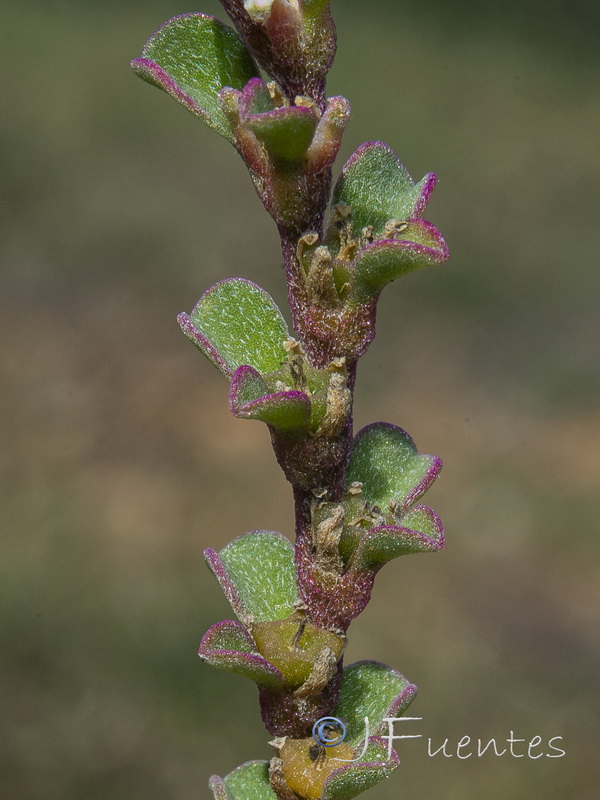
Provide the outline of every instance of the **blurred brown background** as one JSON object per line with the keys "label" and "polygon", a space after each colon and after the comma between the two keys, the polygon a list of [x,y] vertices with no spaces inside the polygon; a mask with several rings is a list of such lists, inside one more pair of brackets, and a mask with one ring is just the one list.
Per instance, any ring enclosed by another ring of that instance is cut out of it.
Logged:
{"label": "blurred brown background", "polygon": [[[266,428],[228,415],[225,383],[181,335],[174,320],[214,281],[229,276],[252,277],[285,303],[276,235],[231,147],[173,101],[128,73],[128,62],[161,21],[192,9],[221,14],[215,0],[197,7],[167,2],[10,2],[2,4],[1,225],[2,283],[1,573],[0,796],[3,800],[182,800],[208,797],[207,779],[248,759],[270,757],[252,684],[201,665],[194,652],[208,625],[232,614],[201,558],[204,546],[220,547],[240,532],[261,527],[292,533],[290,493],[272,458]],[[445,471],[428,498],[446,523],[448,545],[443,554],[402,558],[380,574],[372,604],[352,628],[348,659],[374,658],[393,665],[421,687],[411,711],[426,738],[401,744],[402,769],[368,795],[374,800],[530,800],[594,800],[598,795],[599,454],[599,272],[600,10],[593,0],[419,4],[336,0],[340,44],[329,92],[348,95],[354,110],[342,157],[366,139],[383,138],[395,147],[416,179],[433,169],[441,179],[427,216],[447,235],[453,259],[445,266],[411,276],[386,289],[380,306],[379,335],[358,372],[356,427],[381,418],[407,428],[421,450],[443,456]],[[427,757],[426,737],[455,744],[465,735],[503,740],[512,732],[521,739],[563,737],[564,758]]]}

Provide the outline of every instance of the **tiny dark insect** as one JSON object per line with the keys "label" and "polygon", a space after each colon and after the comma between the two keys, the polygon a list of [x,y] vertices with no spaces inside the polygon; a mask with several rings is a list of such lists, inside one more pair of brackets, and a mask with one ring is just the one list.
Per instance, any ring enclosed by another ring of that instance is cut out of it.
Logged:
{"label": "tiny dark insect", "polygon": [[310,746],[308,753],[310,760],[314,763],[317,768],[320,766],[325,759],[326,755],[326,749],[322,746],[315,742],[315,743]]}
{"label": "tiny dark insect", "polygon": [[315,742],[309,748],[308,754],[311,761],[315,761],[320,755],[322,748],[319,744]]}

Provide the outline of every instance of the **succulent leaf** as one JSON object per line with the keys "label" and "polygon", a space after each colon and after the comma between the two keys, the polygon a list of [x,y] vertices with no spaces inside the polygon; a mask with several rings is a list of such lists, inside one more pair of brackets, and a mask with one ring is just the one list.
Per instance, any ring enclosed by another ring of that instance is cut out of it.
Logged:
{"label": "succulent leaf", "polygon": [[427,489],[439,473],[442,463],[438,457],[419,454],[411,437],[400,428],[390,424],[378,422],[365,427],[355,436],[346,477],[346,486],[347,490],[354,482],[361,482],[364,499],[386,511],[392,501],[401,508],[406,508],[416,501]]}
{"label": "succulent leaf", "polygon": [[230,378],[238,367],[245,364],[264,374],[276,371],[287,358],[283,344],[289,335],[286,323],[279,309],[269,294],[253,282],[239,278],[220,281],[205,292],[190,315],[183,313],[179,315],[178,320],[183,332],[224,375]]}
{"label": "succulent leaf", "polygon": [[202,638],[198,653],[203,660],[215,666],[230,672],[244,676],[261,685],[274,689],[283,686],[283,676],[280,671],[261,656],[250,633],[239,622],[228,620],[213,625]]}
{"label": "succulent leaf", "polygon": [[216,800],[277,800],[276,794],[272,788],[269,779],[269,761],[250,761],[236,768],[223,779],[214,775],[208,782]]}
{"label": "succulent leaf", "polygon": [[252,114],[245,118],[245,123],[265,146],[270,155],[277,159],[292,161],[301,159],[305,154],[310,144],[317,126],[317,114],[315,108],[302,106],[285,106],[258,114]]}
{"label": "succulent leaf", "polygon": [[138,76],[168,93],[220,134],[233,143],[234,137],[229,121],[219,105],[218,96],[222,88],[226,86],[241,90],[251,78],[259,74],[258,68],[238,35],[233,29],[211,16],[199,13],[191,13],[174,17],[158,29],[144,46],[141,57],[132,61],[132,67]]}
{"label": "succulent leaf", "polygon": [[355,277],[354,294],[361,300],[378,293],[385,285],[407,273],[441,263],[447,259],[449,255],[445,241],[437,229],[432,224],[420,219],[404,223],[402,232],[398,234],[398,238],[381,239],[361,249],[352,263]]}
{"label": "succulent leaf", "polygon": [[208,565],[215,575],[239,619],[247,625],[257,622],[287,619],[293,612],[298,598],[294,560],[294,550],[290,542],[279,533],[259,530],[247,533],[234,540],[218,553],[211,549],[204,551]]}
{"label": "succulent leaf", "polygon": [[233,414],[239,418],[259,420],[283,432],[299,432],[308,430],[311,413],[311,402],[305,393],[298,391],[284,391],[269,393],[267,385],[260,374],[249,365],[242,365],[235,372],[232,379],[230,394],[230,407]]}
{"label": "succulent leaf", "polygon": [[406,710],[416,695],[417,687],[409,682],[403,675],[384,664],[374,661],[359,661],[345,667],[342,676],[339,700],[334,715],[345,723],[347,730],[347,742],[356,746],[365,739],[365,717],[369,718],[370,733],[374,735],[382,733],[387,729],[387,724],[382,721],[387,717],[399,716]]}
{"label": "succulent leaf", "polygon": [[342,173],[335,188],[333,200],[334,204],[343,203],[352,209],[352,226],[354,235],[359,236],[364,227],[373,226],[374,235],[382,234],[386,221],[391,219],[407,221],[420,216],[436,183],[436,176],[432,173],[427,174],[419,183],[415,183],[393,149],[383,142],[367,142],[360,146],[343,167]]}
{"label": "succulent leaf", "polygon": [[400,556],[422,552],[433,552],[442,549],[444,543],[443,532],[432,536],[398,525],[391,525],[373,528],[361,538],[352,561],[352,568],[357,569],[374,569]]}

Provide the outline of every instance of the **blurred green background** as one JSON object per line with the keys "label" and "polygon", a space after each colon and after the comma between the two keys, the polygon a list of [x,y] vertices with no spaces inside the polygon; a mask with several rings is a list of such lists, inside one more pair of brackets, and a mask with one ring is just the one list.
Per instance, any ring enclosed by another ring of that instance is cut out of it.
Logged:
{"label": "blurred green background", "polygon": [[[220,14],[218,2],[207,0],[200,9],[170,2],[6,2],[0,10],[2,75],[1,157],[1,502],[0,797],[4,800],[184,800],[208,797],[207,779],[248,759],[271,757],[252,685],[202,665],[194,653],[204,630],[232,613],[202,560],[202,551],[259,526],[292,533],[291,493],[273,460],[265,427],[229,416],[226,384],[181,335],[174,320],[215,280],[229,276],[252,277],[285,303],[276,234],[230,146],[170,99],[127,72],[148,35],[169,16],[196,9]],[[400,559],[380,573],[371,605],[352,627],[348,659],[375,658],[397,667],[421,688],[411,710],[425,739],[401,742],[402,768],[370,793],[371,800],[530,800],[595,800],[598,796],[599,601],[600,423],[596,404],[599,385],[600,9],[594,0],[414,4],[336,0],[340,52],[330,80],[330,93],[347,95],[355,108],[341,157],[366,139],[384,139],[395,147],[416,179],[433,169],[441,179],[427,215],[447,236],[453,259],[443,267],[410,276],[385,290],[380,306],[379,335],[359,370],[356,424],[383,419],[407,428],[421,451],[442,455],[446,469],[428,498],[446,523],[448,547],[442,554]],[[511,732],[522,738],[562,736],[565,758],[428,758],[426,738],[455,745],[465,735],[503,741]]]}

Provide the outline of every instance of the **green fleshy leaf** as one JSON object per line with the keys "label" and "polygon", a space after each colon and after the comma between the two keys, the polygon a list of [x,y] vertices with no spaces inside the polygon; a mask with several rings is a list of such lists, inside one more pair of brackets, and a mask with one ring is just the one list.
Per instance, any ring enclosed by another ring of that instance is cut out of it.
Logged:
{"label": "green fleshy leaf", "polygon": [[230,405],[233,414],[239,418],[259,420],[281,431],[290,432],[306,431],[310,422],[311,404],[307,395],[298,391],[286,391],[270,393],[264,380],[260,374],[245,364],[237,370],[232,381],[230,397]]}
{"label": "green fleshy leaf", "polygon": [[361,430],[355,438],[347,471],[346,482],[347,489],[354,482],[363,483],[363,497],[367,502],[378,506],[385,511],[393,499],[401,506],[409,505],[421,496],[437,475],[441,467],[441,460],[434,456],[419,454],[410,436],[400,428],[386,423],[375,423]]}
{"label": "green fleshy leaf", "polygon": [[332,774],[325,782],[321,800],[350,800],[385,779],[389,778],[391,774],[397,767],[399,763],[397,758],[387,760],[387,749],[382,742],[370,741],[363,758],[360,762],[343,767]]}
{"label": "green fleshy leaf", "polygon": [[235,413],[238,418],[253,419],[261,421],[280,431],[292,433],[307,430],[310,419],[310,405],[307,399],[297,398],[289,399],[284,392],[266,396],[263,402],[247,405],[239,408]]}
{"label": "green fleshy leaf", "polygon": [[357,568],[370,569],[380,566],[400,556],[422,552],[431,552],[440,549],[438,540],[431,540],[419,532],[396,526],[388,526],[374,529],[364,535],[359,544],[352,565]]}
{"label": "green fleshy leaf", "polygon": [[248,678],[258,684],[275,689],[283,686],[283,677],[279,670],[263,658],[257,649],[254,640],[247,630],[238,622],[229,620],[213,625],[202,639],[198,653],[201,658],[208,663],[223,670]]}
{"label": "green fleshy leaf", "polygon": [[383,664],[372,661],[360,661],[345,667],[342,676],[339,701],[334,714],[346,724],[348,743],[356,746],[365,739],[365,717],[369,717],[370,736],[387,731],[387,724],[381,721],[388,716],[398,716],[406,709],[416,694],[416,687],[398,672]]}
{"label": "green fleshy leaf", "polygon": [[268,531],[254,531],[236,539],[219,552],[219,557],[237,592],[246,614],[256,622],[287,619],[294,611],[294,607],[298,599],[293,545],[282,535]]}
{"label": "green fleshy leaf", "polygon": [[353,263],[356,291],[360,298],[364,295],[371,296],[381,290],[385,285],[407,273],[440,263],[448,258],[448,251],[444,239],[434,226],[422,220],[415,220],[406,224],[406,228],[399,233],[397,239],[384,239],[366,247],[358,253]]}
{"label": "green fleshy leaf", "polygon": [[245,123],[263,143],[273,158],[287,160],[299,160],[304,156],[311,141],[317,125],[317,116],[315,110],[304,107],[291,106],[276,109],[267,113],[253,115],[247,118]]}
{"label": "green fleshy leaf", "polygon": [[133,60],[132,67],[140,77],[171,95],[223,136],[233,143],[234,137],[229,121],[218,103],[219,92],[226,86],[241,90],[251,79],[259,74],[259,70],[237,33],[214,17],[198,13],[192,13],[175,17],[167,22],[149,39],[144,48],[142,58]]}
{"label": "green fleshy leaf", "polygon": [[[277,800],[277,796],[271,786],[269,779],[269,761],[252,761],[241,765],[222,779],[213,776],[210,785],[216,800]],[[217,794],[216,788],[221,791],[221,794]],[[222,793],[224,787],[226,795]]]}
{"label": "green fleshy leaf", "polygon": [[362,145],[349,160],[345,166],[334,192],[333,204],[344,203],[352,208],[352,231],[357,237],[366,226],[373,225],[375,235],[381,235],[385,222],[391,219],[400,220],[407,220],[414,216],[423,192],[431,179],[431,175],[426,175],[420,183],[415,183],[404,166],[390,147],[382,142],[370,142]]}
{"label": "green fleshy leaf", "polygon": [[[277,371],[288,357],[283,344],[289,336],[287,325],[280,311],[268,293],[252,282],[238,278],[221,281],[205,292],[189,317],[182,315],[182,326],[189,337],[220,370],[229,377],[240,365],[249,365],[262,374]],[[192,336],[184,326],[187,319],[192,324]],[[194,337],[194,329],[200,335]]]}

